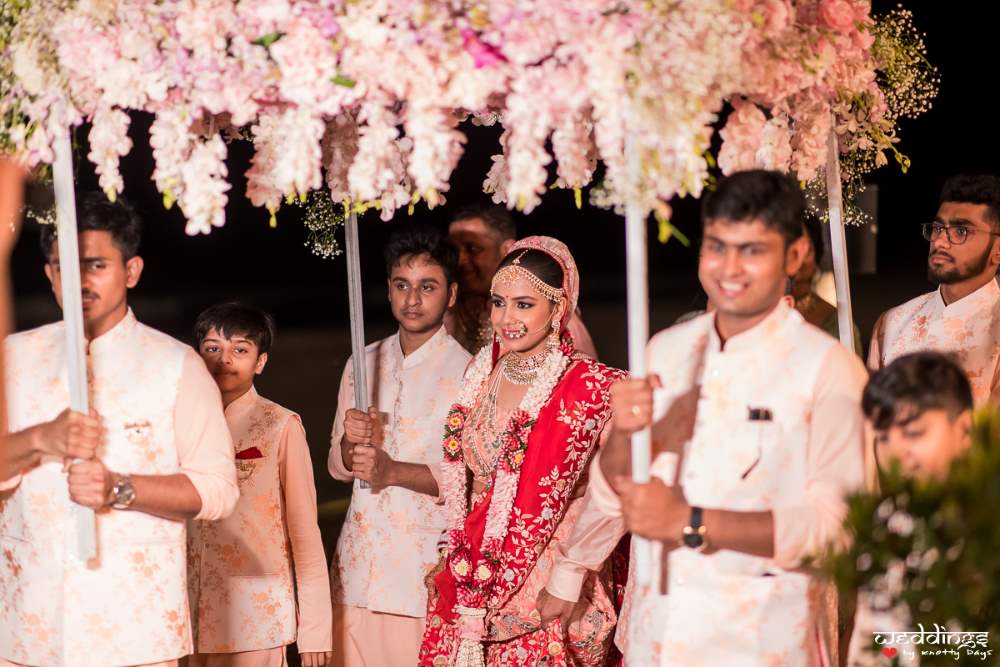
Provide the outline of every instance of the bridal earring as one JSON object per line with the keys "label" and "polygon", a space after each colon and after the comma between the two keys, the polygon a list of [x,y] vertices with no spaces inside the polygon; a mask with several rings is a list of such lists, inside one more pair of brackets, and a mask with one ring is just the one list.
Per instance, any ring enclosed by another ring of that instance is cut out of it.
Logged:
{"label": "bridal earring", "polygon": [[555,350],[559,345],[559,320],[553,319],[551,326],[551,331],[548,337],[547,346],[550,351]]}

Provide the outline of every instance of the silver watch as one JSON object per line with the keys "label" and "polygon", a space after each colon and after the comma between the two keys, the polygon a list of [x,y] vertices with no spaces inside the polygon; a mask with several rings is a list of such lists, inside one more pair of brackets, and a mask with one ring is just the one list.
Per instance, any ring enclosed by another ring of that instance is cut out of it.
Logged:
{"label": "silver watch", "polygon": [[112,488],[112,507],[115,509],[127,509],[131,506],[135,499],[135,492],[131,477],[123,474],[117,476]]}

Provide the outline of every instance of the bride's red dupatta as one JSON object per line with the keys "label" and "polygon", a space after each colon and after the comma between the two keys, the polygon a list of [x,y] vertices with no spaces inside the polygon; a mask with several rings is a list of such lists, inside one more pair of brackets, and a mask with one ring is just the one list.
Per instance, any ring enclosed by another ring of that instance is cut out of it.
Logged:
{"label": "bride's red dupatta", "polygon": [[[612,383],[625,377],[625,373],[588,358],[576,358],[566,371],[534,422],[524,419],[519,428],[507,433],[508,438],[526,437],[521,448],[511,447],[507,450],[523,453],[516,493],[505,536],[491,551],[482,550],[486,521],[495,486],[491,486],[467,515],[464,524],[464,543],[450,546],[443,570],[434,578],[429,597],[427,624],[420,652],[419,666],[438,667],[452,664],[463,636],[468,632],[455,609],[456,605],[485,608],[485,627],[489,629],[492,616],[506,604],[522,585],[562,520],[579,479],[586,469],[603,428],[610,417],[609,390]],[[456,405],[453,415],[464,424],[465,408]],[[490,640],[488,629],[483,639]]]}

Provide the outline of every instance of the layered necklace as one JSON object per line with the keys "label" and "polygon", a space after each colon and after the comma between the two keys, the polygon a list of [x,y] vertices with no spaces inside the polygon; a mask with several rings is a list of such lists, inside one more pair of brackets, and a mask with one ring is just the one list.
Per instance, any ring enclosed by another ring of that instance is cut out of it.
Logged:
{"label": "layered necklace", "polygon": [[484,434],[482,441],[487,451],[479,452],[473,448],[478,467],[485,472],[493,468],[496,460],[496,454],[501,446],[500,438],[506,425],[498,422],[498,406],[497,402],[500,385],[503,379],[517,386],[528,386],[535,382],[553,348],[546,346],[540,352],[527,356],[512,352],[507,353],[500,361],[499,370],[490,381],[483,397],[470,415],[471,423],[476,424],[480,432]]}
{"label": "layered necklace", "polygon": [[501,361],[500,373],[507,380],[515,385],[523,386],[532,384],[537,377],[539,371],[544,364],[548,356],[549,349],[545,348],[539,352],[529,356],[524,356],[514,352],[508,353]]}

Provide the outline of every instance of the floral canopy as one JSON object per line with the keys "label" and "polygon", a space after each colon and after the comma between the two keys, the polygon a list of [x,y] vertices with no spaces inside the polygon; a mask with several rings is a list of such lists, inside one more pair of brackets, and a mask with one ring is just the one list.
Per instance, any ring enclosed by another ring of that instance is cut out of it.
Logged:
{"label": "floral canopy", "polygon": [[[255,147],[246,190],[251,202],[275,212],[285,201],[325,188],[332,202],[379,207],[383,219],[416,202],[441,203],[466,140],[459,123],[502,124],[501,148],[483,182],[495,201],[530,212],[548,188],[590,189],[591,202],[620,209],[631,198],[666,223],[673,196],[699,195],[717,164],[723,173],[756,165],[791,172],[803,183],[820,183],[830,127],[837,131],[847,192],[891,154],[907,166],[895,147],[897,120],[926,111],[938,85],[936,73],[923,57],[924,46],[906,11],[898,10],[875,22],[864,0],[342,0],[10,0],[0,14],[0,151],[18,153],[30,166],[53,161],[52,138],[72,127],[89,122],[89,155],[110,198],[124,190],[118,161],[133,148],[128,132],[132,111],[153,114],[149,140],[155,161],[154,180],[167,205],[179,204],[191,235],[223,225],[229,185],[226,159],[229,141],[251,141]],[[626,135],[632,139],[642,167],[638,183],[628,180],[625,156]],[[727,102],[733,110],[720,130],[721,148],[713,158],[712,142]]]}

